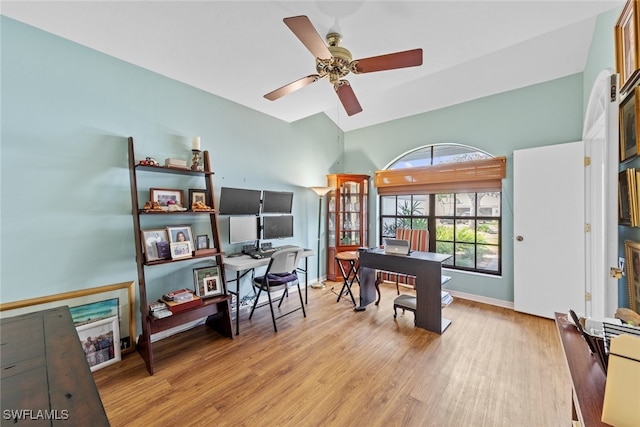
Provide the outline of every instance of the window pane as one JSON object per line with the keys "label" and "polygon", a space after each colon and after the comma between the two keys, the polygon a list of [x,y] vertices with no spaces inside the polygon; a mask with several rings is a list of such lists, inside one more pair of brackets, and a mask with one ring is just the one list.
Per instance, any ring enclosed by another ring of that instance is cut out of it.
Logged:
{"label": "window pane", "polygon": [[499,262],[498,246],[478,245],[477,248],[477,268],[485,270],[493,271],[497,272],[499,269]]}
{"label": "window pane", "polygon": [[395,237],[397,227],[395,218],[383,218],[382,221],[382,236],[380,236],[384,238],[387,237]]}
{"label": "window pane", "polygon": [[396,196],[380,196],[380,205],[381,215],[396,215]]}
{"label": "window pane", "polygon": [[456,196],[456,206],[455,211],[457,216],[475,216],[475,203],[476,193],[457,193]]}
{"label": "window pane", "polygon": [[483,220],[479,220],[477,228],[478,241],[482,243],[499,244],[499,222],[496,220],[487,221]]}
{"label": "window pane", "polygon": [[436,194],[435,199],[436,206],[435,207],[435,212],[436,216],[453,216],[455,207],[455,194]]}
{"label": "window pane", "polygon": [[[436,253],[444,254],[453,255],[453,243],[445,242],[438,241],[437,243],[436,241]],[[453,265],[453,258],[448,258],[450,259],[444,261],[442,265]]]}
{"label": "window pane", "polygon": [[456,252],[455,255],[455,265],[460,267],[475,268],[475,245],[471,244],[456,244],[455,247]]}
{"label": "window pane", "polygon": [[473,221],[465,220],[456,220],[455,235],[455,242],[465,242],[474,243],[476,240],[475,230],[469,227],[469,223]]}
{"label": "window pane", "polygon": [[478,193],[478,216],[497,217],[501,217],[501,194],[497,192],[490,192],[488,193]]}

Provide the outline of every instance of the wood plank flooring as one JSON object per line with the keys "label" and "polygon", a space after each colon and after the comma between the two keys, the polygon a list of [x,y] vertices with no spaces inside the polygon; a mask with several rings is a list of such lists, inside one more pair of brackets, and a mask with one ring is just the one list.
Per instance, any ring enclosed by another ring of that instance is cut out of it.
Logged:
{"label": "wood plank flooring", "polygon": [[[337,303],[329,281],[325,289],[310,289],[306,319],[300,311],[278,320],[278,332],[274,334],[268,306],[257,310],[252,320],[241,315],[240,334],[232,340],[202,326],[155,343],[156,375],[149,376],[138,353],[127,354],[121,362],[95,372],[94,377],[112,426],[436,426],[546,427],[570,425],[571,413],[569,376],[553,321],[458,298],[442,312],[454,322],[441,336],[413,327],[413,313],[400,314],[394,321],[392,303],[396,293],[394,286],[383,286],[380,306],[369,305],[365,312],[354,312],[346,298]],[[285,310],[299,301],[295,293],[282,305]]]}

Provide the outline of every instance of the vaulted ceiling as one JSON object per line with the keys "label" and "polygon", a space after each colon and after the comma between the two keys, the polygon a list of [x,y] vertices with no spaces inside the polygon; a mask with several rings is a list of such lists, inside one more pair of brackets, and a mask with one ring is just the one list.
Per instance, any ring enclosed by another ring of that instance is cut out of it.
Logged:
{"label": "vaulted ceiling", "polygon": [[[288,122],[292,122],[323,112],[345,131],[361,128],[577,73],[584,70],[597,14],[622,7],[623,0],[449,1],[368,1],[165,1],[3,1],[0,12],[4,15],[144,68]],[[354,59],[419,48],[423,48],[423,66],[346,76],[364,111],[348,117],[328,80],[322,79],[275,101],[266,100],[263,95],[284,85],[315,72],[315,59],[283,22],[283,18],[306,14],[322,38],[331,30],[342,34],[342,45],[350,50]]]}

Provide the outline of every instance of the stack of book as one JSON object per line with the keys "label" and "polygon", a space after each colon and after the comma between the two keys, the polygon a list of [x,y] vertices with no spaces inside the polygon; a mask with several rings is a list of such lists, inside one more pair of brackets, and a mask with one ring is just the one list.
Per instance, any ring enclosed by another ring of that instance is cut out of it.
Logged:
{"label": "stack of book", "polygon": [[442,307],[445,307],[449,305],[453,300],[453,299],[449,292],[443,291],[441,291],[441,303]]}
{"label": "stack of book", "polygon": [[180,289],[166,294],[162,296],[163,301],[167,306],[169,311],[173,314],[202,305],[203,303],[201,299],[190,290],[186,289]]}
{"label": "stack of book", "polygon": [[170,316],[173,314],[165,303],[160,301],[149,304],[149,313],[154,317],[158,319]]}

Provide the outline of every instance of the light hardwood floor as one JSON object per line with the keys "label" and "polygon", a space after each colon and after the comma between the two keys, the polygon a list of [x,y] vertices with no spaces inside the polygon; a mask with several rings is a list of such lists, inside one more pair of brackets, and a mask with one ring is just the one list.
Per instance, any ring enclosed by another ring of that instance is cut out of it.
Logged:
{"label": "light hardwood floor", "polygon": [[[222,337],[204,325],[155,343],[156,375],[149,376],[138,353],[127,354],[121,362],[95,372],[94,376],[110,422],[114,426],[436,426],[546,427],[570,425],[571,412],[569,375],[553,321],[457,298],[442,314],[454,322],[441,336],[413,327],[413,314],[408,312],[394,320],[392,305],[396,287],[383,286],[381,306],[369,305],[365,312],[355,312],[344,298],[338,303],[330,282],[325,289],[310,289],[306,319],[298,312],[278,320],[279,332],[274,334],[268,307],[257,310],[252,321],[241,315],[240,334],[232,339]],[[298,303],[297,295],[293,293],[284,306]]]}

